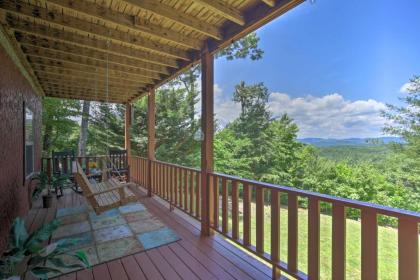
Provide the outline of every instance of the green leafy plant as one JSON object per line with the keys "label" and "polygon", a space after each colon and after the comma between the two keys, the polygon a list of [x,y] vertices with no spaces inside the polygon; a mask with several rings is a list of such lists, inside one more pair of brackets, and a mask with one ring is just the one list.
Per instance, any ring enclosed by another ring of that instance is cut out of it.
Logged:
{"label": "green leafy plant", "polygon": [[69,176],[64,174],[62,175],[54,175],[51,179],[51,185],[49,184],[48,175],[44,172],[42,171],[31,179],[32,182],[37,182],[32,193],[32,198],[33,200],[37,200],[42,193],[44,189],[47,189],[47,195],[49,196],[51,193],[51,188],[56,189],[56,190],[68,186],[69,182]]}
{"label": "green leafy plant", "polygon": [[[52,234],[58,227],[60,223],[58,220],[54,220],[44,225],[36,231],[29,235],[26,229],[22,218],[16,218],[10,231],[8,247],[0,260],[0,278],[2,279],[20,275],[25,275],[28,271],[34,276],[41,279],[47,279],[49,274],[60,274],[62,269],[82,268],[89,267],[89,262],[84,251],[78,251],[74,253],[70,252],[71,247],[75,245],[78,239],[63,239],[45,246],[44,243],[50,238]],[[76,262],[68,265],[61,257],[66,255],[75,260]]]}
{"label": "green leafy plant", "polygon": [[36,183],[34,187],[34,189],[32,193],[32,198],[33,200],[37,200],[44,189],[47,189],[48,195],[50,195],[50,191],[49,180],[48,175],[44,172],[42,171],[38,173],[38,174],[31,178],[31,183],[34,182]]}

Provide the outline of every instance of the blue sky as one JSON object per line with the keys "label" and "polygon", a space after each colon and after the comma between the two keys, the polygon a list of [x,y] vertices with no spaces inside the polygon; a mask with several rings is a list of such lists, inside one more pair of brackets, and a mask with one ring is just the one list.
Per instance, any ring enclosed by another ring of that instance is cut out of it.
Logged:
{"label": "blue sky", "polygon": [[232,120],[238,113],[237,108],[230,101],[234,86],[243,80],[249,83],[263,82],[273,94],[269,104],[274,116],[286,112],[293,117],[301,128],[299,137],[370,137],[381,136],[380,129],[385,121],[378,115],[387,103],[398,103],[398,97],[403,95],[401,88],[414,74],[420,74],[420,0],[403,0],[399,1],[383,0],[352,1],[344,0],[318,0],[313,4],[308,1],[257,31],[260,38],[260,47],[266,52],[260,61],[241,60],[229,61],[218,59],[215,66],[216,100],[215,109],[218,118],[225,122]]}

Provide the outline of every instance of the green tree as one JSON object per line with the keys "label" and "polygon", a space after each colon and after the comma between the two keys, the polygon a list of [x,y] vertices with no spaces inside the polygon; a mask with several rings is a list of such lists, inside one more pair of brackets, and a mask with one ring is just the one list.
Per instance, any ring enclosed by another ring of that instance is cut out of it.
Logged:
{"label": "green tree", "polygon": [[[160,89],[156,93],[156,151],[158,159],[186,165],[199,167],[200,161],[200,142],[193,138],[198,134],[200,127],[200,119],[197,117],[196,106],[199,100],[200,90],[198,83],[200,75],[200,65],[196,65]],[[216,57],[222,58],[223,57],[228,60],[249,58],[255,60],[262,58],[263,52],[258,46],[259,38],[255,33],[252,33],[234,43],[225,49],[216,54]],[[134,153],[141,155],[146,155],[147,137],[147,102],[140,100],[135,103],[135,118],[132,129],[133,141]]]}
{"label": "green tree", "polygon": [[120,104],[96,103],[93,107],[90,120],[90,125],[88,129],[88,154],[106,154],[109,148],[114,148],[122,149],[124,146],[124,125],[125,107]]}
{"label": "green tree", "polygon": [[46,154],[54,150],[62,150],[71,148],[75,149],[77,146],[78,130],[79,126],[77,122],[77,118],[80,114],[80,103],[78,100],[58,99],[60,98],[43,97],[43,104],[42,121],[43,125],[43,150]]}
{"label": "green tree", "polygon": [[407,144],[400,145],[394,145],[395,154],[390,157],[388,164],[384,167],[387,171],[388,176],[390,181],[396,184],[401,184],[420,193],[420,109],[420,76],[414,76],[410,81],[407,88],[408,94],[400,99],[404,104],[403,106],[387,105],[387,110],[382,113],[384,117],[392,122],[384,127],[384,132],[390,134],[403,137]]}

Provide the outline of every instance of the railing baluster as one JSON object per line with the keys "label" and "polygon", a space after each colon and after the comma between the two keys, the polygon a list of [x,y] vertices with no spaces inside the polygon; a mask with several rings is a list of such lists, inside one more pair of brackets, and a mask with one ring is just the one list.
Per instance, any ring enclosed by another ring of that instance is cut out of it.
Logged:
{"label": "railing baluster", "polygon": [[218,229],[219,225],[219,179],[217,176],[213,176],[214,197],[213,201],[214,205],[214,212],[213,210],[214,216],[214,228],[217,229]]}
{"label": "railing baluster", "polygon": [[288,196],[288,267],[289,271],[293,272],[297,272],[297,265],[298,235],[298,212],[297,195],[294,193],[289,193]]}
{"label": "railing baluster", "polygon": [[378,246],[377,244],[378,240],[377,227],[377,216],[375,211],[370,209],[362,209],[361,220],[361,244],[362,248],[361,257],[361,276],[362,280],[377,279],[377,250]]}
{"label": "railing baluster", "polygon": [[244,245],[248,247],[251,243],[251,192],[252,188],[251,185],[247,184],[248,183],[243,183],[243,237]]}
{"label": "railing baluster", "polygon": [[272,276],[273,279],[278,279],[280,276],[280,271],[277,267],[276,263],[280,262],[280,205],[279,192],[275,190],[271,190],[271,259],[273,263]]}
{"label": "railing baluster", "polygon": [[188,208],[188,173],[187,169],[184,169],[184,209],[187,210]]}
{"label": "railing baluster", "polygon": [[163,199],[164,195],[164,179],[163,181],[164,177],[164,166],[161,164],[159,164],[159,166],[160,172],[159,170],[160,176],[160,195]]}
{"label": "railing baluster", "polygon": [[189,212],[192,216],[194,212],[194,179],[194,172],[192,171],[190,171],[189,176],[190,194],[189,193],[190,201],[190,205]]}
{"label": "railing baluster", "polygon": [[182,169],[180,169],[179,176],[179,180],[180,184],[179,189],[179,207],[182,208],[183,208],[183,194],[184,182],[183,177],[184,173]]}
{"label": "railing baluster", "polygon": [[174,197],[176,196],[175,187],[175,174],[179,172],[179,168],[177,167],[171,166],[170,169],[171,167],[170,181],[169,185],[171,194],[169,199],[171,202],[173,204],[175,200]]}
{"label": "railing baluster", "polygon": [[178,167],[175,168],[175,172],[174,189],[174,199],[175,203],[173,204],[178,205],[178,194],[179,178],[179,171]]}
{"label": "railing baluster", "polygon": [[228,231],[228,195],[227,180],[224,178],[222,178],[222,231],[223,233],[227,233]]}
{"label": "railing baluster", "polygon": [[166,198],[169,202],[169,166],[167,165],[165,166],[166,171],[165,176],[165,186],[166,186],[165,190],[166,196]]}
{"label": "railing baluster", "polygon": [[412,219],[400,217],[398,220],[398,252],[399,274],[399,279],[410,280],[419,280],[419,231],[418,222]]}
{"label": "railing baluster", "polygon": [[196,172],[196,216],[197,218],[201,218],[201,188],[200,183],[201,179],[200,176],[201,172]]}
{"label": "railing baluster", "polygon": [[143,179],[143,173],[140,171],[142,171],[142,167],[143,167],[142,161],[141,159],[137,159],[137,175],[139,179],[137,180],[139,180],[139,184],[143,186],[144,188]]}
{"label": "railing baluster", "polygon": [[332,279],[345,279],[346,261],[346,218],[345,207],[341,204],[337,203],[333,203],[332,208]]}
{"label": "railing baluster", "polygon": [[261,187],[257,186],[256,189],[256,250],[259,254],[264,252],[264,189]]}
{"label": "railing baluster", "polygon": [[320,210],[319,201],[317,198],[309,197],[308,214],[308,279],[312,280],[313,279],[320,279]]}
{"label": "railing baluster", "polygon": [[233,180],[232,183],[232,238],[235,240],[237,240],[239,236],[239,231],[238,202],[239,198],[238,191],[238,182],[235,180]]}

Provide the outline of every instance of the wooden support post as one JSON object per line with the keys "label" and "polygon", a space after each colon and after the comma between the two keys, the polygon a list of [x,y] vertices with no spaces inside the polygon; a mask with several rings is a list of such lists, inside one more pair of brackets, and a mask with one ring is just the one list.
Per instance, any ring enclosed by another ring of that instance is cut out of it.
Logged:
{"label": "wooden support post", "polygon": [[127,157],[131,156],[131,148],[130,135],[131,117],[131,104],[128,103],[124,106],[126,107],[125,114],[125,148],[127,151]]}
{"label": "wooden support post", "polygon": [[151,197],[152,195],[152,163],[155,159],[155,92],[154,88],[152,88],[149,93],[148,98],[148,126],[147,124],[148,130],[148,171],[147,180],[148,196]]}
{"label": "wooden support post", "polygon": [[214,122],[214,105],[213,107],[214,97],[213,90],[214,84],[214,59],[212,54],[208,51],[208,47],[206,44],[201,54],[202,80],[202,94],[201,98],[202,106],[202,131],[204,138],[201,144],[201,198],[202,203],[201,212],[202,219],[201,226],[201,233],[204,235],[210,235],[210,227],[214,216],[212,212],[213,207],[212,206],[213,190],[210,184],[208,173],[213,171],[213,144]]}

